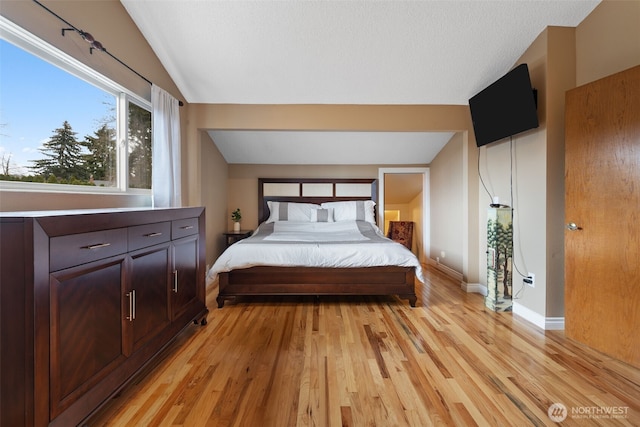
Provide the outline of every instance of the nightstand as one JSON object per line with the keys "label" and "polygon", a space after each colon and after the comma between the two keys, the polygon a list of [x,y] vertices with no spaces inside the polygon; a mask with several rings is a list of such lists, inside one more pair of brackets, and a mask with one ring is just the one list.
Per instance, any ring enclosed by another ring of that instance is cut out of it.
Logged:
{"label": "nightstand", "polygon": [[251,236],[253,232],[253,230],[245,230],[235,231],[231,230],[224,233],[223,233],[225,237],[227,247],[228,247],[234,243],[243,239]]}

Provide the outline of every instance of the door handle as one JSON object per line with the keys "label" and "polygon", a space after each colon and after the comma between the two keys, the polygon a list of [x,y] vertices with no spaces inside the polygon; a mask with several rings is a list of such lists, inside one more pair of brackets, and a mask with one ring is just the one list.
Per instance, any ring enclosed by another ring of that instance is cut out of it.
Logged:
{"label": "door handle", "polygon": [[129,302],[129,315],[125,318],[131,322],[135,320],[136,314],[135,316],[136,305],[135,294],[135,290],[132,290],[126,294],[128,298]]}
{"label": "door handle", "polygon": [[576,224],[572,222],[573,223],[569,223],[566,225],[566,229],[570,231],[576,231],[581,230],[583,229]]}
{"label": "door handle", "polygon": [[173,272],[174,280],[174,284],[173,289],[172,289],[174,293],[178,293],[178,270],[174,270]]}

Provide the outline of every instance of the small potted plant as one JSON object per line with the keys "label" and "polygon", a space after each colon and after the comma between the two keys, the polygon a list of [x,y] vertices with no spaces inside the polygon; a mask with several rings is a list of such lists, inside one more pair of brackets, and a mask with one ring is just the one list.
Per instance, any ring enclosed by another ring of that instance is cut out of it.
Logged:
{"label": "small potted plant", "polygon": [[240,231],[240,222],[242,217],[241,214],[240,208],[238,208],[232,212],[231,217],[231,218],[234,223],[234,228],[233,226],[234,231]]}

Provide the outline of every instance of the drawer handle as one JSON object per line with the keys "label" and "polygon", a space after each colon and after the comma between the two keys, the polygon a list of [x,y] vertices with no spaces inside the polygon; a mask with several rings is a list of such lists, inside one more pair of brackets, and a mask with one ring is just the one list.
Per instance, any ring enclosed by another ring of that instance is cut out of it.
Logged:
{"label": "drawer handle", "polygon": [[186,230],[192,229],[195,228],[191,225],[187,225],[189,226],[182,226],[181,229]]}
{"label": "drawer handle", "polygon": [[154,232],[152,233],[146,234],[145,237],[155,237],[160,236],[164,233],[160,232]]}
{"label": "drawer handle", "polygon": [[101,243],[99,244],[89,245],[82,248],[91,250],[96,249],[107,247],[111,245],[111,243]]}

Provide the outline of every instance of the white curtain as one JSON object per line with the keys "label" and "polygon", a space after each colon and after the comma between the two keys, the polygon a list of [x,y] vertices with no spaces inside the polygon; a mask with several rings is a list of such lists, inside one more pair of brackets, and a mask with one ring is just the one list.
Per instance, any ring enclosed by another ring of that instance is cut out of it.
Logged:
{"label": "white curtain", "polygon": [[152,182],[153,206],[158,208],[169,207],[181,207],[181,173],[179,101],[164,90],[153,84],[151,96],[153,125],[152,130],[153,143],[152,150]]}

